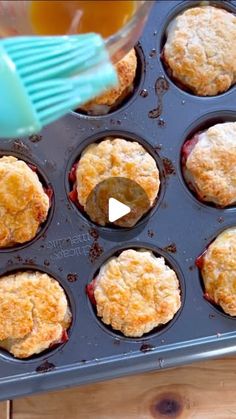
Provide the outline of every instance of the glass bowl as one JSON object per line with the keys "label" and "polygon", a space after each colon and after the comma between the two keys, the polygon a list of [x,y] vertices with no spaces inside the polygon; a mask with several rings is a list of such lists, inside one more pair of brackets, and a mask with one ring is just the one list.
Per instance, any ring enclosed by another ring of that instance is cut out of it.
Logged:
{"label": "glass bowl", "polygon": [[[144,0],[142,1],[137,1],[137,6],[135,12],[127,24],[122,28],[118,32],[106,39],[106,44],[113,63],[115,63],[125,56],[128,52],[137,42],[141,34],[151,9],[155,1]],[[30,21],[29,14],[30,1],[20,1],[0,1],[0,37],[4,37],[26,35],[32,35],[34,34],[32,26]]]}

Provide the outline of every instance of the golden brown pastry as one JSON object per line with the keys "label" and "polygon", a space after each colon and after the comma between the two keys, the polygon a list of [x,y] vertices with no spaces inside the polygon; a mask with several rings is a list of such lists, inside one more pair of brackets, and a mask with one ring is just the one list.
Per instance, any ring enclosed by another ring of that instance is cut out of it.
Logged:
{"label": "golden brown pastry", "polygon": [[183,170],[186,181],[197,194],[199,198],[204,201],[212,202],[219,206],[223,207],[231,205],[236,203],[236,122],[229,122],[214,125],[204,132],[195,135],[193,139],[186,142],[183,148],[182,154],[183,160]]}
{"label": "golden brown pastry", "polygon": [[236,316],[236,227],[232,227],[222,232],[210,245],[202,258],[201,265],[201,272],[203,279],[207,296],[211,300],[222,307],[223,310],[228,314],[232,316]]}
{"label": "golden brown pastry", "polygon": [[197,95],[204,96],[212,96],[227,91],[236,81],[236,16],[222,8],[210,6],[203,6],[190,8],[183,13],[179,15],[172,21],[167,30],[167,39],[164,49],[164,60],[171,71],[174,78]]}
{"label": "golden brown pastry", "polygon": [[23,161],[11,156],[5,156],[0,159],[0,247],[7,247],[19,243],[24,243],[34,238],[41,223],[45,222],[49,209],[49,199],[42,186],[36,173],[32,171],[30,167]]}
{"label": "golden brown pastry", "polygon": [[88,286],[88,294],[92,302],[96,303],[97,314],[105,324],[111,325],[113,329],[121,331],[125,336],[134,337],[139,337],[160,325],[169,322],[174,316],[181,306],[179,283],[175,272],[166,265],[164,258],[155,256],[150,250],[136,250],[130,249],[124,251],[117,257],[113,257],[102,266],[98,275],[93,283]]}
{"label": "golden brown pastry", "polygon": [[70,325],[71,321],[71,315],[66,296],[64,291],[57,281],[44,273],[27,271],[14,273],[0,278],[0,346],[19,358],[26,358],[34,354],[38,354],[48,348],[53,344],[60,343],[66,340],[66,331]]}
{"label": "golden brown pastry", "polygon": [[[98,184],[106,179],[114,177],[119,177],[133,180],[144,189],[152,207],[158,194],[160,184],[158,168],[154,159],[139,143],[117,138],[116,139],[108,138],[98,143],[93,143],[86,148],[81,157],[77,166],[76,173],[76,185],[79,204],[83,206],[86,212],[86,203],[90,194]],[[119,196],[120,202],[127,202],[126,197]]]}
{"label": "golden brown pastry", "polygon": [[83,105],[81,109],[91,115],[100,115],[107,114],[111,110],[116,107],[132,92],[134,87],[133,82],[136,74],[137,62],[136,54],[133,48],[125,57],[116,64],[116,69],[118,77],[119,83],[117,87],[108,90],[104,93]]}

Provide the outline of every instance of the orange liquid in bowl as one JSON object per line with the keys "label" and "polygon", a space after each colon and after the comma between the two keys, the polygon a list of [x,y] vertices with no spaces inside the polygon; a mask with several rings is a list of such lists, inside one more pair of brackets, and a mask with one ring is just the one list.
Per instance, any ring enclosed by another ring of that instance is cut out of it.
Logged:
{"label": "orange liquid in bowl", "polygon": [[93,32],[101,34],[105,39],[115,33],[120,29],[130,20],[136,9],[136,1],[117,0],[109,1],[92,0],[84,1],[65,1],[31,1],[29,10],[31,23],[35,33],[39,35],[58,35],[67,34],[86,33]]}

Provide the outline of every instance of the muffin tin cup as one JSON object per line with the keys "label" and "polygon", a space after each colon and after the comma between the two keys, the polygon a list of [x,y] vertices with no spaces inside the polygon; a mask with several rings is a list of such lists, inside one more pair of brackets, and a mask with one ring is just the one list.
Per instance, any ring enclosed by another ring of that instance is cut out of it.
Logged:
{"label": "muffin tin cup", "polygon": [[[198,267],[199,282],[202,289],[202,293],[207,302],[216,313],[219,313],[229,319],[235,319],[236,321],[236,316],[230,316],[230,314],[226,313],[221,306],[209,298],[207,298],[205,294],[206,294],[203,277],[201,271],[202,270]],[[223,228],[219,228],[212,237],[210,237],[208,242],[206,243],[205,248],[202,252],[198,257],[200,257],[204,255],[211,244],[215,243],[214,242],[220,234],[224,232],[224,231],[233,227],[235,227],[236,223],[232,224],[229,224],[227,227],[227,225]],[[212,317],[214,317],[214,314],[212,314]]]}
{"label": "muffin tin cup", "polygon": [[166,330],[174,325],[181,313],[185,300],[185,284],[183,275],[179,267],[175,261],[167,251],[164,251],[149,243],[141,242],[129,242],[128,244],[121,246],[114,247],[111,251],[106,254],[102,255],[99,259],[99,265],[96,263],[90,280],[87,285],[94,279],[95,279],[100,269],[111,257],[120,255],[122,251],[129,249],[139,250],[141,249],[151,251],[157,257],[163,257],[167,266],[174,270],[177,276],[179,282],[179,286],[181,299],[181,305],[179,309],[173,317],[169,322],[165,324],[161,324],[149,332],[145,334],[141,337],[127,337],[121,332],[112,328],[112,327],[103,323],[101,319],[97,315],[96,308],[90,301],[88,296],[88,303],[91,314],[94,318],[99,326],[103,329],[103,331],[110,334],[114,338],[118,341],[122,340],[126,340],[132,342],[144,342],[144,352],[146,346],[144,341],[149,341],[153,337],[157,337],[163,333],[164,329]]}
{"label": "muffin tin cup", "polygon": [[[39,167],[54,192],[54,208],[46,230],[30,243],[15,249],[0,252],[1,268],[0,275],[4,274],[10,270],[37,269],[48,272],[63,286],[70,302],[73,318],[69,341],[54,350],[28,360],[16,360],[0,351],[0,398],[3,399],[107,379],[129,374],[179,365],[203,359],[235,353],[236,319],[225,315],[204,299],[202,286],[195,260],[219,232],[235,224],[236,208],[224,209],[214,208],[198,201],[188,189],[183,179],[180,161],[181,147],[188,136],[210,118],[227,118],[236,115],[235,87],[218,97],[206,98],[198,97],[181,90],[167,77],[160,58],[163,32],[170,17],[179,12],[179,7],[187,7],[195,2],[178,1],[157,1],[139,44],[143,54],[143,72],[141,84],[131,99],[114,112],[98,118],[71,113],[43,130],[40,135],[16,140],[1,140],[1,153],[18,154],[24,160],[29,160]],[[152,154],[156,154],[156,160],[161,171],[161,199],[140,224],[130,229],[107,229],[96,226],[81,213],[69,200],[68,172],[86,145],[95,140],[103,138],[112,134],[141,141]],[[103,327],[90,306],[85,288],[104,261],[118,250],[129,248],[148,247],[164,256],[180,277],[182,293],[182,305],[172,322],[161,330],[140,339],[124,338]],[[236,11],[236,1],[220,3]]]}
{"label": "muffin tin cup", "polygon": [[180,14],[184,13],[187,9],[199,6],[203,6],[205,5],[212,6],[223,9],[231,13],[236,14],[236,8],[234,2],[230,0],[213,0],[204,3],[200,1],[194,0],[186,0],[184,1],[174,0],[177,5],[168,12],[167,18],[162,26],[161,33],[159,48],[161,52],[159,58],[160,56],[160,62],[164,71],[169,82],[174,84],[178,89],[186,93],[186,94],[195,96],[201,98],[205,99],[210,99],[215,97],[219,97],[225,94],[230,91],[234,90],[235,94],[236,85],[234,84],[225,92],[223,92],[216,96],[199,96],[194,93],[191,89],[186,86],[182,85],[182,83],[173,77],[172,72],[168,65],[165,61],[163,55],[163,50],[166,40],[166,31],[170,22],[174,19]]}
{"label": "muffin tin cup", "polygon": [[[73,331],[74,324],[76,319],[76,305],[75,300],[67,281],[65,281],[63,277],[57,274],[57,278],[54,274],[48,267],[51,263],[45,259],[43,266],[36,264],[33,259],[22,259],[19,255],[19,257],[10,259],[8,262],[8,266],[4,269],[0,268],[0,277],[8,275],[19,272],[24,272],[29,271],[33,272],[35,271],[48,274],[52,278],[56,280],[64,290],[72,316],[72,320],[70,325],[68,329],[67,328],[68,339],[70,339],[71,334]],[[21,363],[35,363],[36,362],[40,364],[42,362],[47,358],[63,348],[63,346],[67,344],[67,342],[62,343],[53,345],[47,349],[40,353],[31,356],[27,358],[23,358],[21,359],[14,357],[11,353],[4,349],[0,348],[0,358],[2,358],[9,362]]]}
{"label": "muffin tin cup", "polygon": [[[115,239],[117,242],[117,236],[122,237],[123,233],[131,232],[135,229],[141,231],[147,223],[149,218],[153,216],[158,207],[160,206],[164,196],[165,190],[165,177],[163,161],[155,150],[148,142],[148,138],[145,139],[135,135],[131,132],[119,130],[106,130],[92,136],[81,143],[72,156],[72,158],[69,162],[65,178],[65,188],[69,201],[74,208],[76,208],[81,217],[85,218],[91,224],[91,228],[95,226],[103,237],[110,237],[116,235]],[[138,221],[134,226],[129,228],[109,225],[105,226],[104,227],[92,222],[86,212],[70,200],[69,194],[73,189],[73,185],[69,180],[69,174],[74,164],[78,163],[83,152],[91,143],[98,143],[106,139],[107,137],[120,138],[133,142],[137,142],[152,156],[156,163],[159,173],[160,185],[158,193],[154,202],[150,208]]]}
{"label": "muffin tin cup", "polygon": [[[181,149],[186,141],[190,140],[197,134],[206,131],[211,127],[215,125],[230,122],[236,122],[236,112],[222,109],[221,111],[218,111],[207,113],[194,122],[192,125],[187,128]],[[196,200],[202,205],[204,205],[210,208],[214,211],[214,209],[222,209],[230,211],[236,208],[236,203],[229,206],[223,207],[218,206],[212,202],[205,201],[198,199],[196,192],[190,188],[186,180],[183,172],[182,157],[182,152],[180,152],[179,159],[179,164],[178,171],[182,176],[183,183],[186,187],[188,191],[192,196]]]}
{"label": "muffin tin cup", "polygon": [[37,160],[32,156],[28,152],[27,147],[24,147],[24,143],[18,139],[13,142],[13,146],[9,149],[7,148],[4,150],[0,148],[0,158],[4,156],[12,156],[18,159],[24,161],[28,165],[34,167],[39,180],[44,188],[51,190],[50,204],[46,220],[40,225],[36,234],[32,239],[27,242],[23,243],[18,243],[12,246],[0,248],[0,253],[4,252],[8,253],[12,251],[15,251],[28,246],[37,240],[40,236],[45,234],[53,216],[55,200],[54,199],[54,193],[53,188],[49,181],[45,170],[42,170],[40,166],[41,162]]}
{"label": "muffin tin cup", "polygon": [[[110,111],[106,115],[110,115],[108,116],[114,115],[114,116],[118,113],[120,108],[124,109],[127,106],[129,106],[139,93],[138,93],[142,88],[143,83],[144,79],[145,69],[145,59],[141,45],[139,43],[134,47],[137,59],[137,63],[136,74],[133,83],[133,87],[132,91],[126,94],[124,98],[121,102],[117,99],[119,103],[115,106],[112,106]],[[79,108],[73,112],[76,115],[82,115],[89,118],[89,117],[99,119],[104,117],[104,115],[91,115],[83,109]]]}

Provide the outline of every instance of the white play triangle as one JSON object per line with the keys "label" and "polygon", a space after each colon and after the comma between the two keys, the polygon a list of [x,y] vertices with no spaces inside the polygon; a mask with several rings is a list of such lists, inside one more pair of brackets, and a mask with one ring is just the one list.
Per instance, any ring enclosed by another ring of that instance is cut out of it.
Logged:
{"label": "white play triangle", "polygon": [[117,200],[114,198],[109,198],[108,214],[109,222],[113,222],[121,218],[131,212],[131,211],[130,207]]}

